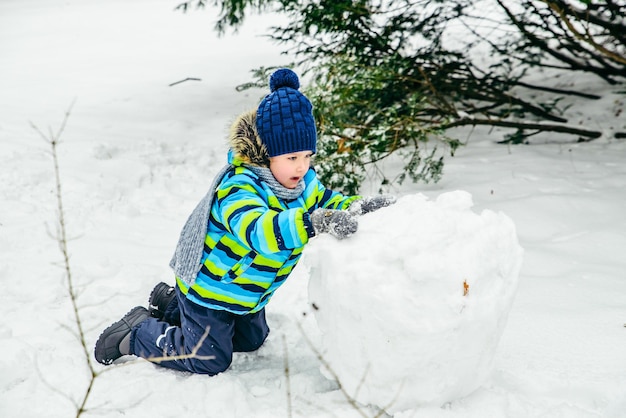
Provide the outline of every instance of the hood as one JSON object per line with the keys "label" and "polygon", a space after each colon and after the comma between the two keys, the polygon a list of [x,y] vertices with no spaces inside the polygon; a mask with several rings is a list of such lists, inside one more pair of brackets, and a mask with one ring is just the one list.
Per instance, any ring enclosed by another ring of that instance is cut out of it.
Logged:
{"label": "hood", "polygon": [[235,157],[245,163],[251,165],[265,167],[269,167],[269,155],[265,146],[261,141],[256,128],[256,111],[250,111],[239,116],[231,126],[228,142],[231,150]]}

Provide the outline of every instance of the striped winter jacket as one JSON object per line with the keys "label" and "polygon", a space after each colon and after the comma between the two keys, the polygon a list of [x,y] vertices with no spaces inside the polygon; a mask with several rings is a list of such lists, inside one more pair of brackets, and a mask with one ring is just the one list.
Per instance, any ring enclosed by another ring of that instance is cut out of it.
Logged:
{"label": "striped winter jacket", "polygon": [[360,196],[346,196],[325,188],[318,179],[314,170],[310,169],[304,177],[305,188],[301,196],[292,201],[280,200],[262,180],[242,164],[253,164],[267,166],[268,160],[255,130],[255,112],[241,116],[235,123],[231,132],[230,141],[233,168],[225,176],[218,187],[212,204],[201,267],[196,279],[191,286],[178,278],[176,283],[189,300],[200,305],[237,314],[256,313],[266,305],[277,288],[283,284],[300,259],[304,246],[314,234],[308,216],[316,208],[345,209]]}

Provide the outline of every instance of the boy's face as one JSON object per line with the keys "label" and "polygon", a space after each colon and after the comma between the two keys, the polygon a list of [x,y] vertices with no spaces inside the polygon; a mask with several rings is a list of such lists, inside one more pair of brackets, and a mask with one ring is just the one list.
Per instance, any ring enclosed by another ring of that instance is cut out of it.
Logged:
{"label": "boy's face", "polygon": [[270,169],[273,175],[280,184],[289,189],[294,189],[309,169],[313,152],[311,151],[303,151],[293,153],[278,155],[280,156],[270,157]]}

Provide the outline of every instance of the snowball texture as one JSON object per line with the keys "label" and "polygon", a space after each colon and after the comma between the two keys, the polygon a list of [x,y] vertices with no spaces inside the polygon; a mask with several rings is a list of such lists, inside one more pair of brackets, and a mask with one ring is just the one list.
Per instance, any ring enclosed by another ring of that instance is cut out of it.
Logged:
{"label": "snowball texture", "polygon": [[323,336],[323,355],[347,392],[361,403],[375,405],[393,413],[425,405],[440,405],[469,394],[483,384],[491,370],[496,348],[503,331],[517,286],[523,251],[519,245],[513,222],[503,214],[485,210],[479,215],[473,212],[471,195],[461,191],[442,194],[434,202],[420,194],[404,196],[396,204],[359,218],[359,231],[349,239],[339,241],[329,236],[321,236],[311,241],[304,261],[310,268],[309,300],[315,309],[315,317]]}

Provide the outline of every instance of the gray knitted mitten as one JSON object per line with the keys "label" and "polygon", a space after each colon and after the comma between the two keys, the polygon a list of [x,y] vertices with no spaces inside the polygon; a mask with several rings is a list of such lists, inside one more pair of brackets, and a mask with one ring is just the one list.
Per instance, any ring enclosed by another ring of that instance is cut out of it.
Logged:
{"label": "gray knitted mitten", "polygon": [[375,196],[369,197],[364,197],[351,203],[348,209],[352,214],[357,215],[361,215],[378,210],[378,209],[392,205],[396,202],[396,197],[391,195],[379,195]]}
{"label": "gray knitted mitten", "polygon": [[343,239],[348,237],[357,231],[358,226],[358,222],[355,216],[347,211],[341,210],[325,209],[319,208],[311,213],[310,218],[312,224],[316,235],[323,233],[328,233],[338,239]]}

